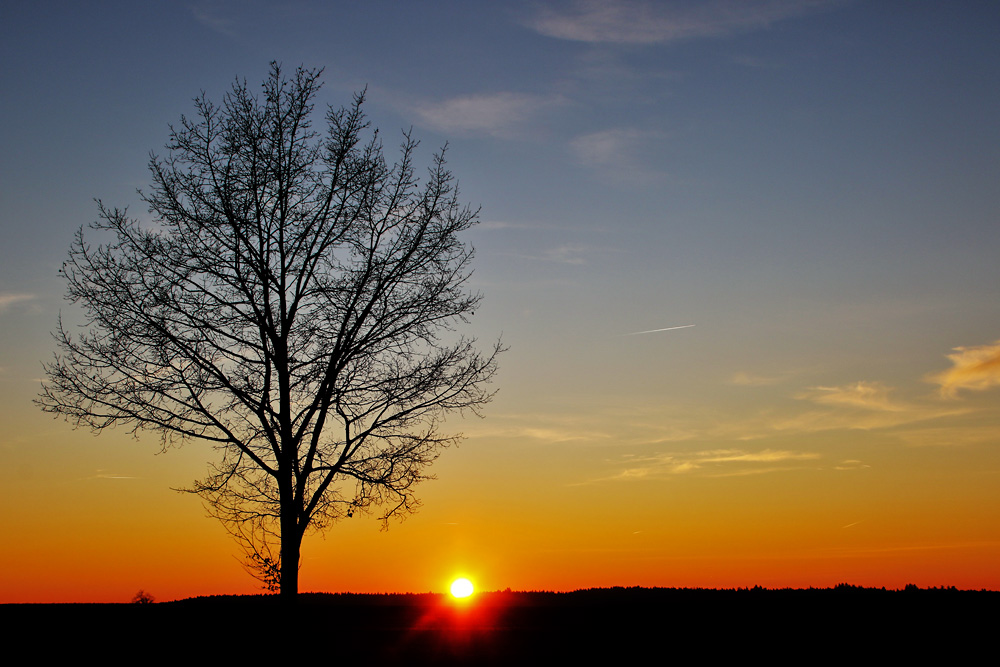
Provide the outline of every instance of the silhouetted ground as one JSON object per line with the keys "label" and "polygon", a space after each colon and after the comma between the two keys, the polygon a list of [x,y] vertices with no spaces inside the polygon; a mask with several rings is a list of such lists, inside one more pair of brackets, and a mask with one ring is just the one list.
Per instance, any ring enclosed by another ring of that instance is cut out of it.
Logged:
{"label": "silhouetted ground", "polygon": [[570,593],[518,592],[481,593],[464,602],[437,594],[303,594],[293,607],[272,596],[210,597],[147,605],[121,604],[0,605],[8,654],[22,644],[32,657],[59,655],[107,657],[147,662],[264,661],[291,664],[319,659],[326,664],[551,664],[636,659],[644,664],[695,663],[737,660],[808,664],[834,658],[864,661],[910,657],[980,658],[980,648],[994,656],[1000,605],[1000,592],[945,589],[890,591],[841,585],[833,589],[784,590],[746,589],[732,590],[616,588],[583,590]]}

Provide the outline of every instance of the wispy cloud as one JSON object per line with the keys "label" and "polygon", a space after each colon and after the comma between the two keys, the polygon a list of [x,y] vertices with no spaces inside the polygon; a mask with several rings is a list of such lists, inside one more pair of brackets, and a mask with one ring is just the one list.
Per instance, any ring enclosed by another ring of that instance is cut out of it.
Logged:
{"label": "wispy cloud", "polygon": [[737,372],[730,377],[727,383],[738,386],[768,386],[778,384],[788,379],[790,374],[774,375],[761,375],[743,372]]}
{"label": "wispy cloud", "polygon": [[849,385],[828,387],[824,386],[812,387],[799,394],[797,398],[810,400],[818,404],[842,407],[863,408],[861,409],[895,412],[901,412],[910,409],[908,405],[893,402],[889,397],[892,389],[878,382],[860,381]]}
{"label": "wispy cloud", "polygon": [[953,354],[946,355],[953,365],[949,370],[928,376],[928,381],[939,384],[941,395],[949,398],[957,396],[958,391],[963,389],[980,391],[1000,385],[1000,340],[992,344],[973,347],[956,347]]}
{"label": "wispy cloud", "polygon": [[[893,429],[893,433],[901,437],[906,432],[899,429],[935,420],[969,415],[975,412],[975,408],[945,403],[941,401],[905,401],[893,397],[894,389],[879,382],[861,381],[838,386],[818,386],[805,389],[791,396],[811,406],[804,409],[769,408],[741,417],[733,415],[698,415],[687,418],[683,415],[674,415],[673,420],[681,422],[675,425],[672,440],[703,440],[758,441],[777,436],[804,435],[829,431],[852,430],[870,431],[884,429]],[[965,428],[947,426],[940,429],[941,444],[948,444],[944,436],[951,433],[959,437]],[[926,430],[927,426],[921,426],[916,432]]]}
{"label": "wispy cloud", "polygon": [[902,412],[880,412],[864,410],[832,410],[822,411],[814,410],[784,417],[774,417],[767,424],[768,432],[759,433],[758,437],[779,433],[790,435],[798,433],[817,433],[821,431],[836,431],[843,430],[872,431],[878,429],[885,429],[938,419],[969,414],[972,410],[960,409],[948,409],[937,407],[928,407],[924,409],[915,409]]}
{"label": "wispy cloud", "polygon": [[137,477],[110,473],[103,470],[98,470],[95,474],[90,477],[90,479],[137,479]]}
{"label": "wispy cloud", "polygon": [[587,260],[586,257],[593,249],[580,244],[566,243],[532,253],[512,253],[512,255],[524,259],[535,260],[562,264],[581,265],[586,264]]}
{"label": "wispy cloud", "polygon": [[919,428],[907,429],[896,431],[894,435],[908,445],[916,447],[979,446],[985,445],[989,446],[1000,444],[1000,432],[995,423],[964,425],[957,427],[932,427],[923,426]]}
{"label": "wispy cloud", "polygon": [[541,259],[554,262],[573,264],[581,264],[586,263],[583,254],[588,250],[584,246],[576,244],[563,244],[547,250],[541,255]]}
{"label": "wispy cloud", "polygon": [[[795,393],[792,397],[807,404],[806,409],[767,408],[755,414],[738,417],[719,416],[698,438],[722,438],[741,441],[756,441],[775,436],[784,436],[842,430],[863,430],[891,429],[938,419],[970,414],[974,409],[944,404],[939,401],[908,402],[893,397],[894,389],[880,382],[861,381],[837,386],[814,386]],[[748,376],[735,384],[762,385],[771,383],[772,378]]]}
{"label": "wispy cloud", "polygon": [[240,10],[240,5],[224,0],[202,0],[190,6],[195,19],[203,25],[214,31],[232,38],[235,34],[235,22],[232,17],[232,12]]}
{"label": "wispy cloud", "polygon": [[520,441],[529,440],[544,444],[556,444],[572,442],[595,442],[608,440],[612,436],[597,429],[570,423],[560,423],[560,420],[548,419],[544,416],[528,416],[506,415],[491,415],[491,422],[508,421],[509,425],[475,425],[464,430],[465,435],[473,436],[478,439],[489,438],[499,438]]}
{"label": "wispy cloud", "polygon": [[[949,402],[933,396],[899,398],[894,387],[877,381],[863,380],[839,385],[811,386],[786,396],[796,401],[780,400],[764,406],[725,410],[690,404],[665,404],[660,399],[612,401],[543,413],[491,415],[491,429],[476,428],[476,437],[524,438],[551,443],[583,442],[636,452],[665,447],[671,450],[703,447],[703,452],[658,454],[651,457],[633,456],[617,477],[634,478],[699,470],[706,475],[708,466],[755,465],[736,469],[712,469],[712,474],[760,474],[785,469],[790,461],[810,460],[817,455],[788,450],[789,438],[801,438],[804,443],[815,434],[843,431],[876,431],[905,445],[918,446],[979,445],[998,441],[994,417],[979,406]],[[794,371],[775,376],[740,374],[731,381],[736,384],[769,385],[802,372]],[[975,349],[979,365],[993,370],[998,344]],[[857,459],[847,459],[831,465],[835,470],[853,470],[869,467]],[[952,355],[966,361],[965,348]],[[504,428],[495,428],[502,420],[507,422]]]}
{"label": "wispy cloud", "polygon": [[718,36],[764,28],[779,20],[790,18],[830,4],[830,0],[707,0],[700,2],[665,3],[648,0],[572,0],[543,7],[527,23],[528,27],[544,35],[560,39],[596,43],[649,44]]}
{"label": "wispy cloud", "polygon": [[512,92],[498,92],[485,94],[457,96],[438,102],[421,102],[414,104],[412,108],[423,124],[438,130],[449,132],[483,133],[496,136],[507,135],[542,109],[559,103],[560,98]]}
{"label": "wispy cloud", "polygon": [[776,462],[784,464],[820,459],[819,453],[767,449],[755,452],[738,449],[715,449],[695,452],[670,452],[641,457],[627,457],[624,470],[608,479],[617,481],[657,478],[680,474],[699,473],[711,476],[729,476],[767,473],[791,469],[798,466],[775,466]]}
{"label": "wispy cloud", "polygon": [[570,144],[572,151],[580,162],[589,166],[621,166],[631,162],[634,157],[635,150],[650,139],[661,136],[659,133],[646,132],[633,128],[614,128],[580,136],[572,140]]}
{"label": "wispy cloud", "polygon": [[5,311],[10,307],[18,303],[32,300],[35,298],[35,294],[22,293],[0,293],[0,313]]}
{"label": "wispy cloud", "polygon": [[631,150],[641,140],[641,133],[637,130],[629,128],[616,128],[579,136],[571,141],[571,148],[580,162],[589,166],[602,166],[623,163],[628,156]]}
{"label": "wispy cloud", "polygon": [[600,170],[616,180],[646,182],[663,177],[663,173],[647,166],[651,148],[664,138],[665,134],[660,131],[643,130],[627,127],[618,127],[578,136],[570,141],[569,147],[577,162],[587,167]]}
{"label": "wispy cloud", "polygon": [[515,222],[496,220],[484,220],[476,225],[477,230],[491,231],[511,229],[530,230],[539,228],[543,226],[537,223],[521,222]]}

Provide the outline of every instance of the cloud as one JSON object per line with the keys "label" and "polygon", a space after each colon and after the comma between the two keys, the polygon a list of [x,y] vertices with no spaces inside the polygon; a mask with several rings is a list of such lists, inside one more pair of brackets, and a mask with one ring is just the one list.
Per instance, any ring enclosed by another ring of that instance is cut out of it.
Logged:
{"label": "cloud", "polygon": [[505,253],[518,258],[563,264],[580,265],[586,264],[586,260],[585,256],[594,250],[584,245],[570,243],[566,243],[551,248],[540,250],[534,254],[514,253]]}
{"label": "cloud", "polygon": [[525,121],[543,108],[558,103],[558,98],[511,92],[496,92],[498,93],[458,96],[439,102],[423,102],[413,105],[413,110],[424,124],[438,130],[452,132],[486,133],[492,135],[504,135],[512,131],[515,126]]}
{"label": "cloud", "polygon": [[558,443],[563,442],[592,440],[600,437],[595,434],[582,433],[571,429],[564,429],[548,427],[539,427],[535,428],[527,427],[520,429],[509,429],[505,431],[505,435],[521,438],[528,438],[543,441],[549,443]]}
{"label": "cloud", "polygon": [[839,471],[848,470],[856,470],[870,468],[871,466],[862,462],[862,461],[855,459],[847,459],[834,466],[834,469]]}
{"label": "cloud", "polygon": [[536,258],[559,263],[576,264],[584,264],[585,260],[581,255],[587,251],[586,247],[576,244],[564,244],[544,251],[542,255]]}
{"label": "cloud", "polygon": [[0,314],[13,305],[21,302],[33,300],[36,296],[34,294],[20,293],[0,293]]}
{"label": "cloud", "polygon": [[464,434],[478,439],[489,438],[500,438],[518,441],[530,440],[548,444],[575,442],[597,442],[612,439],[612,434],[604,430],[599,421],[585,419],[573,414],[546,414],[501,413],[491,414],[488,422],[473,423],[464,429]]}
{"label": "cloud", "polygon": [[191,10],[194,17],[201,24],[212,30],[229,37],[235,36],[235,22],[232,17],[232,11],[239,11],[239,6],[220,0],[205,0],[191,6]]}
{"label": "cloud", "polygon": [[739,450],[718,450],[702,453],[708,455],[701,459],[705,463],[752,462],[772,462],[792,460],[809,460],[819,458],[819,454],[785,451],[768,450],[752,453]]}
{"label": "cloud", "polygon": [[604,130],[579,136],[570,141],[569,147],[577,162],[587,167],[601,170],[612,178],[628,182],[646,182],[663,177],[665,173],[648,167],[656,142],[663,139],[666,133],[625,127]]}
{"label": "cloud", "polygon": [[896,399],[892,396],[894,389],[880,382],[860,381],[838,386],[814,386],[801,391],[792,397],[818,406],[812,409],[791,411],[765,410],[751,417],[717,424],[708,435],[743,440],[758,440],[776,435],[806,434],[840,430],[864,430],[891,429],[932,420],[967,415],[973,412],[973,408],[957,407],[936,402],[908,402]]}
{"label": "cloud", "polygon": [[102,469],[100,469],[93,475],[88,479],[139,479],[134,476],[129,476],[117,474],[109,473]]}
{"label": "cloud", "polygon": [[794,469],[795,466],[774,466],[775,463],[788,463],[815,460],[821,456],[817,453],[767,449],[755,452],[737,449],[716,449],[693,452],[672,452],[643,457],[629,457],[624,470],[608,479],[622,480],[646,479],[698,472],[706,473],[710,476],[726,476],[758,474]]}
{"label": "cloud", "polygon": [[570,144],[571,149],[579,161],[588,166],[614,166],[629,162],[635,149],[639,147],[647,134],[632,128],[615,128],[580,136],[572,140]]}
{"label": "cloud", "polygon": [[768,386],[778,384],[788,379],[789,374],[772,376],[756,375],[744,372],[737,372],[728,380],[729,384],[740,386]]}
{"label": "cloud", "polygon": [[973,410],[967,409],[945,409],[934,406],[908,408],[908,411],[846,410],[809,411],[783,418],[777,417],[771,418],[766,424],[767,431],[759,432],[754,435],[755,439],[778,433],[789,435],[841,430],[856,430],[867,431],[892,428],[920,422],[969,414]]}
{"label": "cloud", "polygon": [[810,400],[818,404],[842,407],[849,407],[880,411],[901,412],[910,409],[907,405],[892,402],[889,395],[892,389],[878,382],[858,381],[860,382],[838,387],[813,387],[799,394],[796,398]]}
{"label": "cloud", "polygon": [[479,222],[476,226],[476,230],[490,231],[512,229],[521,229],[530,230],[537,229],[541,226],[537,223],[503,221],[497,220],[486,220]]}
{"label": "cloud", "polygon": [[[977,445],[999,442],[994,418],[974,405],[952,403],[933,398],[908,400],[897,398],[893,387],[871,380],[840,385],[811,387],[789,397],[798,401],[776,400],[763,405],[717,407],[687,402],[664,402],[661,397],[609,399],[583,404],[574,399],[571,407],[560,404],[552,410],[491,415],[487,423],[469,425],[473,437],[556,444],[577,443],[635,453],[623,462],[619,454],[601,465],[613,469],[590,479],[610,480],[614,469],[621,471],[613,478],[635,478],[695,472],[720,476],[760,474],[796,467],[818,455],[800,451],[816,434],[869,432],[881,440],[893,440],[909,446]],[[839,471],[866,468],[867,464],[853,459],[830,461],[829,466]],[[646,455],[657,450],[669,453]]]}
{"label": "cloud", "polygon": [[541,9],[527,23],[528,27],[544,35],[560,39],[594,43],[648,44],[718,36],[764,28],[777,21],[803,14],[811,10],[831,4],[829,0],[716,0],[664,3],[647,0],[571,0]]}
{"label": "cloud", "polygon": [[934,428],[925,427],[898,431],[894,435],[907,445],[916,447],[967,446],[991,446],[1000,445],[1000,431],[994,423]]}
{"label": "cloud", "polygon": [[953,347],[954,353],[947,355],[954,367],[940,373],[928,376],[927,380],[940,385],[940,395],[947,397],[956,397],[959,390],[964,389],[981,391],[1000,385],[1000,339],[993,344],[973,347]]}

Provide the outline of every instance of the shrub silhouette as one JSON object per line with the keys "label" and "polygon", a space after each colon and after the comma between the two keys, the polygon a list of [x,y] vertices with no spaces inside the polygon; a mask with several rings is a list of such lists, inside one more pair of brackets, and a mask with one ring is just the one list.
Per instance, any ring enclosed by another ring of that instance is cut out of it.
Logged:
{"label": "shrub silhouette", "polygon": [[144,590],[140,589],[133,597],[131,600],[131,603],[136,604],[151,604],[155,602],[154,596]]}

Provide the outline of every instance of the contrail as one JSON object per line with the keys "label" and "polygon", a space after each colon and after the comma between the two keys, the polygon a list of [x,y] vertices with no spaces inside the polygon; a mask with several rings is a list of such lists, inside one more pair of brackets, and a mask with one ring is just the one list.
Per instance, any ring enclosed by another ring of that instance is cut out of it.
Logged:
{"label": "contrail", "polygon": [[693,324],[691,325],[686,325],[670,327],[652,330],[629,333],[623,335],[629,336],[645,334],[659,332],[667,331],[679,329],[690,328],[696,326]]}

